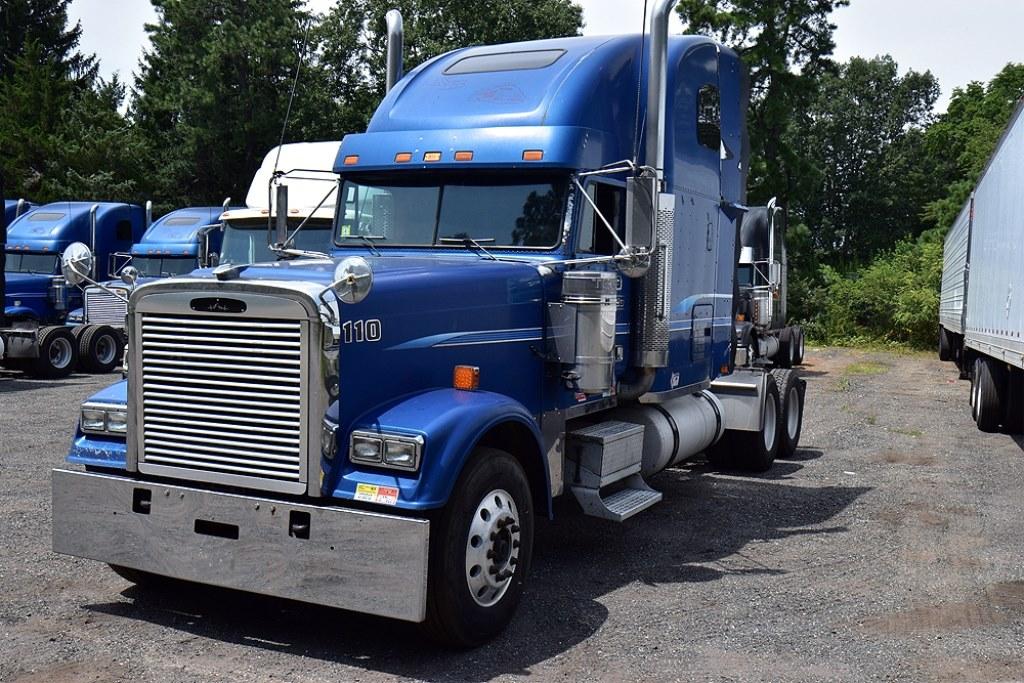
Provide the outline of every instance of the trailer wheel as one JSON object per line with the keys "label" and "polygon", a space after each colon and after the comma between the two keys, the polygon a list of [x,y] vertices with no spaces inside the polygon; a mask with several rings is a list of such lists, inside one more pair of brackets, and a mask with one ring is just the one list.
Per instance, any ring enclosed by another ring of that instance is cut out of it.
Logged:
{"label": "trailer wheel", "polygon": [[977,425],[980,430],[986,432],[997,432],[1003,417],[1003,398],[1005,394],[1006,381],[1004,369],[1000,364],[993,359],[986,357],[980,357],[975,360],[974,393],[974,414]]}
{"label": "trailer wheel", "polygon": [[38,357],[32,362],[30,373],[35,376],[51,379],[66,377],[71,374],[77,364],[78,356],[78,349],[73,335],[69,328],[62,326],[43,327],[38,334]]}
{"label": "trailer wheel", "polygon": [[939,326],[938,354],[940,361],[948,361],[953,360],[952,346],[949,338],[949,334],[943,326]]}
{"label": "trailer wheel", "polygon": [[802,365],[805,357],[805,335],[802,327],[797,326],[792,328],[794,332],[793,333],[796,339],[794,346],[795,351],[793,365],[796,366]]}
{"label": "trailer wheel", "polygon": [[437,522],[437,533],[431,530],[431,559],[428,587],[426,631],[431,637],[448,645],[467,647],[482,644],[500,633],[512,619],[522,594],[532,555],[534,520],[529,484],[522,466],[511,454],[497,449],[481,447],[476,450],[455,485],[452,496]]}
{"label": "trailer wheel", "polygon": [[1006,409],[1003,424],[1005,431],[1012,434],[1024,433],[1024,372],[1014,369],[1009,371],[1007,378],[1006,396],[1007,394]]}
{"label": "trailer wheel", "polygon": [[709,462],[716,467],[762,472],[770,469],[779,451],[780,443],[779,437],[781,405],[778,385],[772,373],[766,377],[766,390],[764,416],[761,430],[755,431],[727,430],[720,440],[705,452]]}
{"label": "trailer wheel", "polygon": [[123,351],[123,341],[120,333],[112,327],[105,325],[96,325],[87,327],[79,336],[79,357],[82,368],[88,372],[105,374],[113,370],[117,365]]}
{"label": "trailer wheel", "polygon": [[806,382],[793,370],[775,370],[770,373],[774,376],[780,394],[781,406],[778,434],[779,445],[776,458],[787,459],[792,457],[797,449],[802,428],[802,423]]}

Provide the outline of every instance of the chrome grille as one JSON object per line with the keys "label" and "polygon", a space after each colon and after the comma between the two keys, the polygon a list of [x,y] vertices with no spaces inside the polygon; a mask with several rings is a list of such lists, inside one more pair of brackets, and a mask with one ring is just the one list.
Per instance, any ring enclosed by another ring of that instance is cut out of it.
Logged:
{"label": "chrome grille", "polygon": [[278,482],[302,482],[303,453],[303,322],[292,320],[142,313],[140,319],[142,423],[139,463],[235,477],[251,477]]}
{"label": "chrome grille", "polygon": [[84,302],[85,320],[90,324],[106,324],[123,327],[128,304],[117,297],[97,287],[93,286],[84,289]]}

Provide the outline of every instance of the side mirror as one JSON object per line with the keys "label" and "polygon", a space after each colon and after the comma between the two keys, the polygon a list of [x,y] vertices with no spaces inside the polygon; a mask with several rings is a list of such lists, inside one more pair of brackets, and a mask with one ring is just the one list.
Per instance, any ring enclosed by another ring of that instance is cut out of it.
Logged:
{"label": "side mirror", "polygon": [[641,176],[627,178],[626,229],[626,243],[632,246],[650,248],[654,246],[655,237],[654,232],[657,196],[657,178],[653,176]]}
{"label": "side mirror", "polygon": [[329,286],[340,301],[346,304],[357,304],[367,297],[372,287],[373,279],[373,273],[369,263],[361,256],[349,256],[339,262],[334,273],[334,282]]}
{"label": "side mirror", "polygon": [[276,244],[283,245],[287,239],[288,235],[288,186],[282,183],[276,186],[276,198],[274,212],[276,219]]}
{"label": "side mirror", "polygon": [[137,281],[139,275],[138,270],[134,266],[128,265],[121,270],[120,279],[126,284],[133,288]]}
{"label": "side mirror", "polygon": [[67,247],[61,257],[61,270],[64,278],[71,286],[78,286],[89,280],[94,267],[94,256],[88,246],[80,242],[74,242]]}

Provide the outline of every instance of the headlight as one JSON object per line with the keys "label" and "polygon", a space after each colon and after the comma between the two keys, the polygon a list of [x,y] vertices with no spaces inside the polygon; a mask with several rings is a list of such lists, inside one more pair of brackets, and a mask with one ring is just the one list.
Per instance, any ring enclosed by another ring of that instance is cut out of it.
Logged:
{"label": "headlight", "polygon": [[87,404],[82,405],[80,423],[82,431],[86,433],[123,436],[127,433],[127,414],[126,407],[122,405],[98,404]]}
{"label": "headlight", "polygon": [[380,464],[382,460],[383,443],[381,439],[373,436],[357,433],[353,433],[351,440],[350,457],[351,461],[367,464]]}
{"label": "headlight", "polygon": [[413,471],[418,470],[424,443],[423,437],[357,431],[353,432],[350,443],[349,458],[353,463],[375,465],[383,467]]}

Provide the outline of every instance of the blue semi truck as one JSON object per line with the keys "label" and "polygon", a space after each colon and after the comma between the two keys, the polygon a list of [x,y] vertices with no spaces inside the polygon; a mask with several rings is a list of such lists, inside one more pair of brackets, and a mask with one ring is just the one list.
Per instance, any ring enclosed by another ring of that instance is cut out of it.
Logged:
{"label": "blue semi truck", "polygon": [[67,324],[72,327],[79,346],[79,365],[83,370],[102,373],[111,371],[120,360],[126,340],[124,326],[128,296],[135,285],[163,278],[181,275],[217,262],[223,231],[219,216],[228,208],[229,201],[220,206],[184,208],[172,211],[151,222],[149,218],[151,207],[147,204],[146,211],[148,227],[139,241],[127,251],[111,253],[104,272],[112,277],[117,276],[125,278],[87,286],[82,289],[82,306],[70,312],[67,317]]}
{"label": "blue semi truck", "polygon": [[106,266],[115,252],[126,251],[140,238],[146,226],[143,207],[123,203],[101,202],[55,202],[31,208],[14,220],[8,227],[5,251],[5,310],[6,326],[0,332],[5,342],[3,362],[9,368],[20,369],[41,377],[55,378],[69,375],[78,365],[80,340],[66,324],[68,313],[81,305],[80,290],[67,286],[61,273],[61,251],[74,242],[87,243],[96,256],[91,277],[106,278]]}
{"label": "blue semi truck", "polygon": [[99,560],[134,582],[167,576],[418,622],[444,642],[473,646],[494,636],[512,619],[531,567],[536,516],[552,514],[554,497],[570,496],[599,524],[621,522],[660,502],[662,495],[647,483],[658,471],[704,452],[729,466],[763,472],[780,453],[783,411],[799,380],[788,374],[784,388],[756,350],[742,347],[750,322],[737,322],[737,266],[747,167],[745,72],[736,53],[704,37],[666,35],[673,0],[657,0],[649,36],[583,37],[461,49],[430,60],[402,77],[399,16],[389,13],[388,93],[364,133],[346,136],[339,151],[334,258],[294,249],[287,224],[275,227],[272,252],[292,258],[269,263],[229,264],[136,288],[129,302],[129,377],[85,401],[66,468],[53,473],[53,547],[57,552]]}

